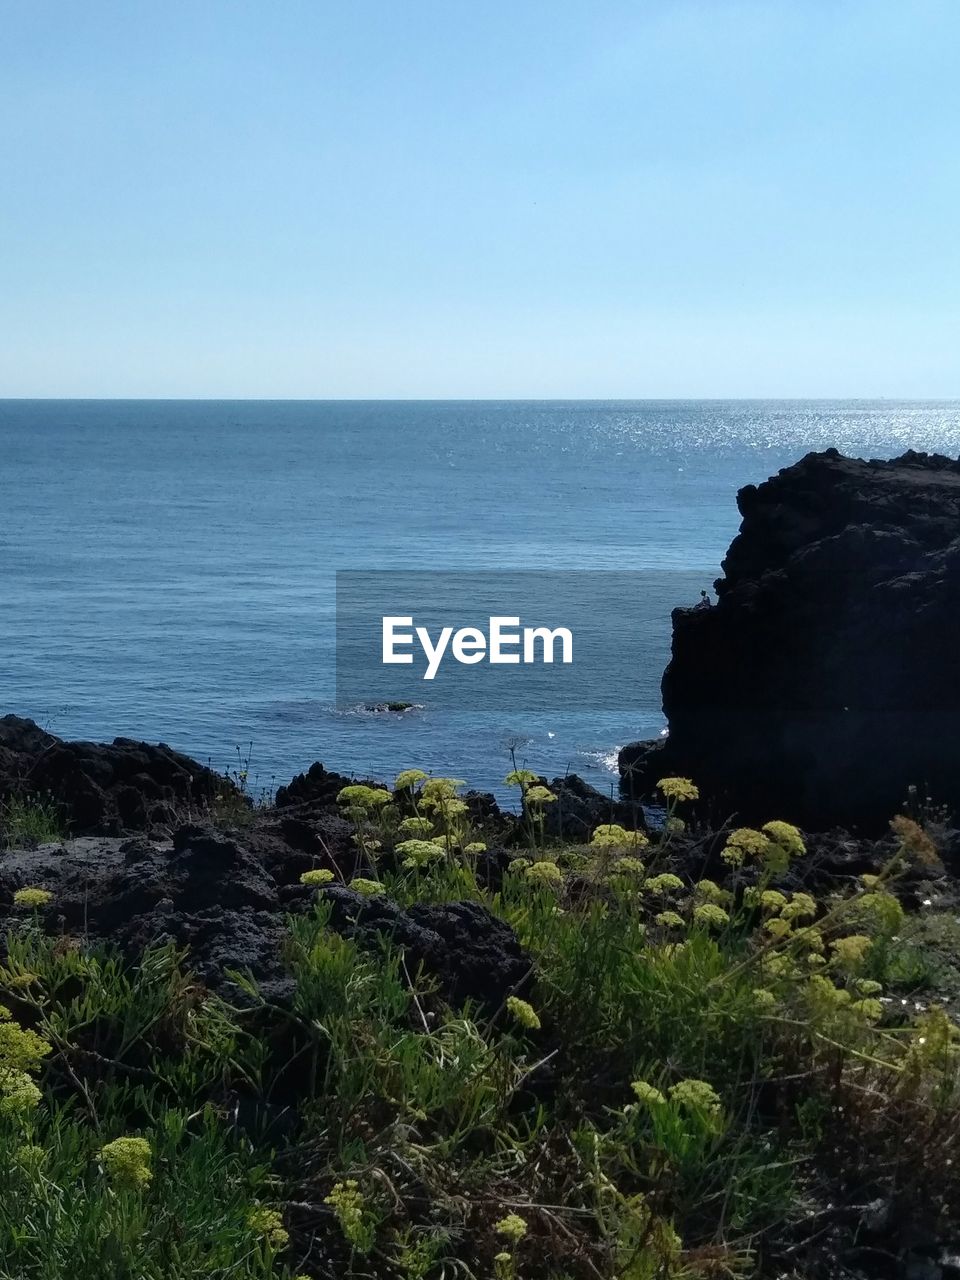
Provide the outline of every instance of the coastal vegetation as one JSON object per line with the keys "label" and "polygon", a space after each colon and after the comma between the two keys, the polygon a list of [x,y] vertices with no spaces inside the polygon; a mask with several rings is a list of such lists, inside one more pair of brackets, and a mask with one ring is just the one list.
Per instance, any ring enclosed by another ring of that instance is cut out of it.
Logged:
{"label": "coastal vegetation", "polygon": [[[580,844],[551,837],[546,819],[557,794],[535,774],[515,767],[506,780],[520,794],[522,817],[510,837],[478,821],[461,781],[406,769],[391,787],[356,782],[339,788],[336,804],[359,863],[321,857],[301,872],[279,945],[284,981],[266,984],[237,968],[214,986],[194,975],[189,951],[156,941],[136,957],[59,924],[57,883],[23,884],[13,897],[0,980],[0,1275],[49,1280],[63,1275],[168,1278],[395,1277],[399,1280],[693,1280],[697,1277],[839,1276],[838,1241],[879,1276],[889,1261],[888,1222],[908,1215],[936,1242],[960,1238],[960,1038],[952,1015],[960,981],[955,910],[927,911],[928,883],[942,884],[941,829],[906,816],[840,867],[812,853],[803,832],[773,815],[762,825],[708,830],[697,825],[695,780],[660,779],[661,820],[655,830],[611,819]],[[524,962],[511,982],[459,1000],[388,929],[345,931],[340,917],[379,919],[385,903],[403,910],[463,904],[514,939]],[[5,828],[27,844],[47,834],[33,822]]]}

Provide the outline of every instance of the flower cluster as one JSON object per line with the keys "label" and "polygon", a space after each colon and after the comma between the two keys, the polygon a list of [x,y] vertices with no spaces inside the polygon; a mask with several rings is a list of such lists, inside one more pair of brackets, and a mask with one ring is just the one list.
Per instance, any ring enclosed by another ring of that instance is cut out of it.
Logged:
{"label": "flower cluster", "polygon": [[733,830],[729,835],[721,855],[722,859],[730,865],[737,867],[742,865],[747,858],[762,860],[767,852],[770,842],[767,836],[755,829],[743,827]]}
{"label": "flower cluster", "polygon": [[527,1223],[521,1216],[515,1213],[510,1213],[493,1225],[496,1233],[514,1244],[518,1243],[527,1233]]}
{"label": "flower cluster", "polygon": [[248,1213],[247,1222],[249,1228],[266,1241],[272,1249],[277,1250],[284,1248],[289,1240],[289,1236],[283,1225],[281,1214],[275,1210],[260,1206],[257,1206]]}
{"label": "flower cluster", "polygon": [[524,789],[533,784],[537,783],[539,779],[537,774],[527,769],[514,769],[507,774],[504,780],[505,785],[513,786],[517,786]]}
{"label": "flower cluster", "polygon": [[536,1030],[540,1028],[541,1024],[539,1017],[534,1009],[527,1001],[515,996],[509,996],[506,1001],[506,1008],[517,1023],[527,1029]]}
{"label": "flower cluster", "polygon": [[337,796],[338,802],[345,808],[363,813],[370,812],[382,807],[390,802],[392,798],[391,793],[384,789],[372,787],[364,784],[351,784],[341,789]]}
{"label": "flower cluster", "polygon": [[306,871],[301,874],[300,879],[301,884],[312,887],[322,887],[333,882],[334,878],[333,872],[327,869],[316,868]]}
{"label": "flower cluster", "polygon": [[666,1104],[666,1099],[663,1093],[655,1086],[644,1080],[639,1080],[631,1082],[631,1088],[638,1100],[644,1104],[650,1106]]}
{"label": "flower cluster", "polygon": [[645,868],[643,863],[637,858],[630,856],[624,856],[619,858],[614,862],[613,869],[617,874],[633,877],[642,877],[645,873]]}
{"label": "flower cluster", "polygon": [[400,834],[407,838],[426,838],[432,833],[434,825],[430,819],[422,817],[407,817],[400,822],[398,830]]}
{"label": "flower cluster", "polygon": [[403,859],[403,867],[408,868],[423,867],[444,857],[446,852],[444,845],[436,841],[415,838],[403,841],[397,844],[396,851]]}
{"label": "flower cluster", "polygon": [[357,877],[350,881],[349,888],[363,896],[367,897],[371,897],[383,894],[385,889],[382,883],[367,878]]}
{"label": "flower cluster", "polygon": [[693,917],[696,922],[704,926],[721,928],[729,923],[730,918],[727,912],[717,904],[708,902],[695,907]]}
{"label": "flower cluster", "polygon": [[561,869],[555,862],[547,860],[534,863],[526,868],[525,873],[527,879],[539,885],[550,886],[556,886],[562,884],[563,877]]}
{"label": "flower cluster", "polygon": [[675,929],[685,927],[685,923],[682,917],[678,913],[669,910],[657,914],[655,917],[655,922],[662,927]]}
{"label": "flower cluster", "polygon": [[677,876],[671,873],[662,873],[649,879],[644,886],[646,890],[657,895],[665,895],[669,892],[683,890],[683,881]]}
{"label": "flower cluster", "polygon": [[861,966],[872,943],[871,939],[865,935],[851,935],[834,941],[831,945],[833,962],[840,968],[849,971],[855,971]]}
{"label": "flower cluster", "polygon": [[325,1203],[331,1206],[346,1239],[357,1248],[365,1249],[369,1244],[369,1231],[365,1218],[365,1199],[356,1180],[347,1179],[335,1183],[330,1192],[325,1198]]}
{"label": "flower cluster", "polygon": [[31,1029],[24,1028],[14,1021],[9,1010],[0,1005],[0,1114],[22,1115],[35,1109],[43,1097],[29,1074],[38,1070],[43,1058],[52,1051],[48,1041]]}
{"label": "flower cluster", "polygon": [[657,788],[668,801],[696,801],[699,797],[699,789],[689,778],[677,777],[666,777],[658,781]]}
{"label": "flower cluster", "polygon": [[762,833],[768,837],[769,843],[762,860],[766,868],[773,873],[781,873],[787,869],[792,858],[803,856],[806,850],[802,836],[798,828],[784,821],[774,820],[763,825]]}
{"label": "flower cluster", "polygon": [[713,1088],[705,1081],[690,1078],[683,1080],[671,1086],[668,1091],[671,1100],[689,1110],[712,1114],[718,1113],[721,1106],[721,1100]]}
{"label": "flower cluster", "polygon": [[404,791],[412,791],[422,782],[427,781],[428,775],[422,770],[414,768],[402,771],[396,776],[394,786],[395,792]]}
{"label": "flower cluster", "polygon": [[99,1156],[104,1170],[116,1188],[127,1190],[138,1190],[143,1188],[153,1179],[150,1164],[152,1157],[152,1150],[149,1142],[142,1137],[124,1136],[111,1141],[101,1148]]}
{"label": "flower cluster", "polygon": [[25,887],[15,891],[13,898],[14,906],[25,909],[38,909],[47,905],[52,900],[53,895],[50,891],[37,887]]}
{"label": "flower cluster", "polygon": [[649,845],[649,838],[641,831],[629,831],[619,824],[600,824],[595,829],[591,838],[591,845],[597,848],[631,848],[636,849],[643,848]]}

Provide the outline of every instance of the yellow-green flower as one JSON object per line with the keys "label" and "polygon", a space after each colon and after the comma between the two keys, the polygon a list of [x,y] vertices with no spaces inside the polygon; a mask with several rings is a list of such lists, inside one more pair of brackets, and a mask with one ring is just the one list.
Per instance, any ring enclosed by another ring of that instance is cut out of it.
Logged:
{"label": "yellow-green flower", "polygon": [[509,996],[506,1001],[506,1008],[517,1023],[528,1029],[535,1030],[540,1029],[541,1025],[539,1017],[534,1009],[527,1001],[515,996]]}
{"label": "yellow-green flower", "polygon": [[37,909],[45,906],[52,900],[53,895],[50,891],[37,887],[25,887],[15,891],[13,898],[14,906],[25,909]]}
{"label": "yellow-green flower", "polygon": [[99,1155],[102,1166],[113,1184],[119,1188],[134,1190],[141,1189],[149,1183],[153,1176],[150,1167],[152,1156],[152,1149],[149,1142],[142,1137],[124,1136],[111,1141],[101,1148]]}
{"label": "yellow-green flower", "polygon": [[864,979],[859,979],[853,984],[858,994],[863,997],[875,996],[881,993],[883,989],[882,984],[874,980]]}
{"label": "yellow-green flower", "polygon": [[898,899],[892,894],[883,890],[874,890],[852,900],[846,910],[847,918],[853,920],[860,926],[876,932],[895,933],[902,927],[905,913]]}
{"label": "yellow-green flower", "polygon": [[407,817],[400,822],[398,830],[401,835],[412,838],[426,838],[432,833],[434,825],[433,821],[427,818],[419,817]]}
{"label": "yellow-green flower", "polygon": [[844,969],[853,970],[859,967],[863,962],[867,952],[872,945],[872,940],[866,935],[852,935],[836,940],[831,944],[834,962]]}
{"label": "yellow-green flower", "polygon": [[666,1103],[666,1098],[660,1090],[648,1082],[643,1080],[631,1081],[631,1089],[639,1101],[648,1106],[662,1105]]}
{"label": "yellow-green flower", "polygon": [[599,824],[594,830],[590,842],[592,846],[599,848],[620,848],[631,847],[636,849],[645,847],[649,845],[649,840],[644,833],[637,831],[629,831],[619,824]]}
{"label": "yellow-green flower", "polygon": [[42,1099],[41,1091],[26,1072],[2,1067],[0,1071],[0,1115],[22,1115],[35,1109]]}
{"label": "yellow-green flower", "polygon": [[23,971],[19,973],[11,973],[3,975],[2,980],[3,984],[13,990],[20,990],[28,987],[40,980],[37,974],[29,971]]}
{"label": "yellow-green flower", "polygon": [[671,873],[662,873],[649,879],[644,886],[645,890],[657,895],[664,895],[670,892],[684,889],[683,882],[678,876]]}
{"label": "yellow-green flower", "polygon": [[466,784],[460,779],[441,777],[436,777],[428,779],[423,785],[421,793],[423,799],[431,806],[440,805],[456,797],[458,788]]}
{"label": "yellow-green flower", "polygon": [[721,905],[728,905],[732,899],[732,894],[710,879],[703,879],[696,883],[695,889],[698,896],[708,902],[712,902]]}
{"label": "yellow-green flower", "polygon": [[382,883],[369,879],[361,877],[357,877],[350,881],[349,888],[366,897],[372,897],[385,893],[385,889]]}
{"label": "yellow-green flower", "polygon": [[427,773],[419,769],[408,769],[401,772],[395,777],[394,790],[397,791],[414,788],[419,783],[425,781],[428,777]]}
{"label": "yellow-green flower", "polygon": [[640,877],[644,875],[645,871],[644,865],[639,859],[629,856],[617,858],[613,865],[613,869],[616,873],[633,877]]}
{"label": "yellow-green flower", "polygon": [[356,1179],[347,1179],[335,1183],[330,1192],[325,1198],[325,1203],[331,1206],[346,1239],[356,1246],[360,1246],[365,1243],[368,1233],[364,1218],[365,1201]]}
{"label": "yellow-green flower", "polygon": [[516,769],[509,772],[504,779],[505,784],[511,786],[517,786],[524,788],[539,781],[538,775],[527,769]]}
{"label": "yellow-green flower", "polygon": [[822,974],[812,974],[806,982],[806,995],[815,1013],[832,1015],[840,1009],[851,1003],[852,998],[850,992],[837,986],[828,978]]}
{"label": "yellow-green flower", "polygon": [[526,868],[525,874],[527,879],[541,885],[555,886],[562,884],[563,877],[560,867],[554,862],[547,860],[534,863]]}
{"label": "yellow-green flower", "polygon": [[715,1113],[719,1111],[721,1106],[721,1100],[712,1087],[707,1082],[697,1079],[685,1079],[671,1086],[668,1091],[671,1100],[691,1110],[701,1111],[707,1113]]}
{"label": "yellow-green flower", "polygon": [[824,939],[819,929],[810,926],[797,929],[793,936],[794,943],[803,949],[816,953],[822,953],[825,948]]}
{"label": "yellow-green flower", "polygon": [[764,824],[762,832],[767,835],[772,842],[780,846],[790,857],[801,856],[805,854],[806,850],[802,835],[797,827],[787,822],[775,820]]}
{"label": "yellow-green flower", "polygon": [[852,1003],[850,1007],[852,1011],[858,1014],[866,1021],[872,1024],[878,1022],[882,1019],[884,1011],[883,1006],[880,1001],[874,998],[863,998]]}
{"label": "yellow-green flower", "polygon": [[770,842],[766,835],[752,828],[745,827],[733,830],[729,835],[721,855],[724,861],[733,866],[740,866],[749,857],[761,859],[765,856]]}
{"label": "yellow-green flower", "polygon": [[522,1217],[515,1213],[511,1213],[494,1224],[494,1229],[497,1234],[509,1240],[515,1245],[527,1234],[527,1223]]}
{"label": "yellow-green flower", "polygon": [[473,841],[464,846],[463,852],[468,855],[477,855],[486,851],[487,847],[486,843],[481,841]]}
{"label": "yellow-green flower", "polygon": [[715,903],[705,903],[694,908],[693,916],[696,922],[709,927],[722,927],[729,923],[729,915],[725,910]]}
{"label": "yellow-green flower", "polygon": [[667,777],[659,780],[657,787],[668,800],[679,801],[696,801],[699,797],[699,791],[697,787],[689,778],[677,777]]}
{"label": "yellow-green flower", "polygon": [[791,922],[781,917],[773,917],[764,921],[763,928],[770,936],[776,939],[781,939],[787,936],[791,931]]}
{"label": "yellow-green flower", "polygon": [[12,1019],[9,1010],[0,1006],[0,1068],[16,1071],[30,1072],[38,1069],[44,1057],[50,1053],[52,1047],[48,1041],[31,1029],[22,1027]]}
{"label": "yellow-green flower", "polygon": [[676,912],[668,910],[660,913],[655,916],[655,922],[661,926],[667,928],[683,928],[685,925],[683,918]]}
{"label": "yellow-green flower", "polygon": [[392,799],[391,793],[382,788],[377,788],[362,784],[351,784],[341,789],[337,797],[338,802],[345,807],[364,811],[377,809],[389,803]]}
{"label": "yellow-green flower", "polygon": [[404,860],[403,865],[407,867],[421,867],[445,857],[446,851],[445,846],[437,841],[418,839],[411,839],[399,843],[396,847],[396,852],[401,855]]}
{"label": "yellow-green flower", "polygon": [[555,802],[558,797],[546,787],[541,785],[534,785],[527,788],[524,795],[524,799],[527,804],[536,807],[538,807]]}
{"label": "yellow-green flower", "polygon": [[817,913],[817,903],[811,895],[803,892],[796,892],[791,895],[789,903],[782,909],[781,914],[784,919],[793,920],[814,919]]}
{"label": "yellow-green flower", "polygon": [[266,1241],[272,1249],[279,1250],[285,1247],[290,1239],[288,1233],[284,1228],[281,1214],[275,1210],[260,1206],[256,1206],[248,1213],[247,1222],[249,1228]]}
{"label": "yellow-green flower", "polygon": [[327,869],[316,868],[306,871],[301,874],[300,879],[301,884],[312,887],[321,887],[331,883],[335,879],[333,872]]}

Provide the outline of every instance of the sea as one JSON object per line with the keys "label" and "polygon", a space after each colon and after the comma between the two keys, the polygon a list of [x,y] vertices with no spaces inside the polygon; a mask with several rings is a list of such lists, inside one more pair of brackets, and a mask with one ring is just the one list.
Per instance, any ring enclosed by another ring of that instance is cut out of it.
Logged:
{"label": "sea", "polygon": [[644,571],[676,575],[676,605],[692,605],[711,586],[739,523],[736,490],[830,445],[852,456],[886,458],[911,449],[960,454],[960,402],[832,401],[104,401],[0,400],[0,711],[29,716],[58,736],[101,741],[121,736],[167,743],[224,772],[243,771],[256,794],[265,794],[317,760],[347,775],[388,779],[408,766],[453,776],[506,799],[504,776],[514,760],[550,777],[575,771],[604,792],[615,785],[617,751],[625,742],[664,733],[658,681],[669,654],[671,600],[652,592],[645,624],[651,638],[640,675],[615,710],[551,709],[436,707],[428,696],[404,712],[338,705],[335,696],[335,575],[338,570],[555,571]]}

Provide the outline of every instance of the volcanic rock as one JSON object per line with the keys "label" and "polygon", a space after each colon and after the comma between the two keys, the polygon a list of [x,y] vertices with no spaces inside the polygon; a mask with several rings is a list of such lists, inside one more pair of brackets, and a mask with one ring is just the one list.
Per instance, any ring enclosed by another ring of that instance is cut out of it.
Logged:
{"label": "volcanic rock", "polygon": [[659,775],[678,772],[692,777],[713,801],[715,815],[737,813],[739,820],[785,819],[814,830],[839,825],[877,831],[901,808],[910,787],[957,811],[960,802],[960,461],[910,451],[892,461],[861,461],[830,450],[807,456],[759,486],[746,486],[737,496],[743,523],[727,554],[714,608],[674,609],[672,656],[661,683],[669,736],[663,745],[632,744],[620,754],[621,777],[636,794],[647,794]]}

